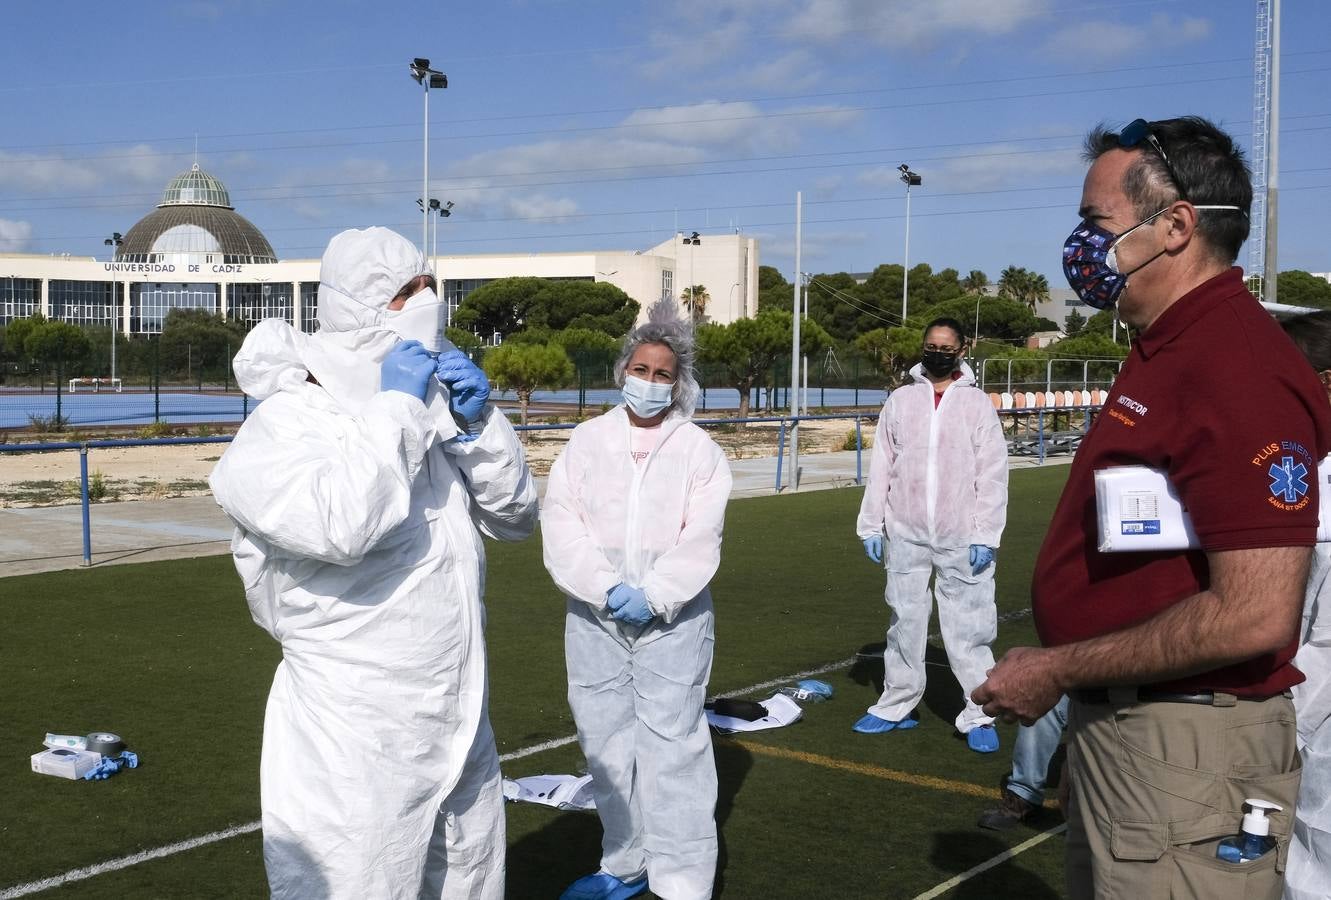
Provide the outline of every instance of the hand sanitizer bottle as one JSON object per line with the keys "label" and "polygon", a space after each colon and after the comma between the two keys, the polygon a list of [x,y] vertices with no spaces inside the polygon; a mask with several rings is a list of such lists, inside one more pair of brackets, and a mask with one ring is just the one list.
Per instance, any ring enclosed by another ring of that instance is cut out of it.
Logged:
{"label": "hand sanitizer bottle", "polygon": [[1244,802],[1253,809],[1242,817],[1242,829],[1238,835],[1221,841],[1217,850],[1217,858],[1229,862],[1239,864],[1257,859],[1276,846],[1275,839],[1269,836],[1270,822],[1267,817],[1268,811],[1282,811],[1282,806],[1263,800],[1250,798]]}

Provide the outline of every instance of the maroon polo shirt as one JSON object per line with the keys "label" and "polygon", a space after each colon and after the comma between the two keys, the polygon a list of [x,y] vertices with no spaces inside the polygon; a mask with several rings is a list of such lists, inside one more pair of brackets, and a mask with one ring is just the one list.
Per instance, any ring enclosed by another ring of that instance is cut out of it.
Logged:
{"label": "maroon polo shirt", "polygon": [[[1037,560],[1032,589],[1035,624],[1046,647],[1075,642],[1130,627],[1209,587],[1209,568],[1203,551],[1099,553],[1093,472],[1111,466],[1146,465],[1165,470],[1189,513],[1203,548],[1212,551],[1284,546],[1310,546],[1315,542],[1319,511],[1314,466],[1331,449],[1331,406],[1311,366],[1243,285],[1241,269],[1234,268],[1201,285],[1174,303],[1136,340],[1102,410],[1082,442]],[[1239,695],[1276,694],[1304,679],[1291,663],[1296,640],[1281,651],[1154,687],[1170,691],[1218,690]]]}

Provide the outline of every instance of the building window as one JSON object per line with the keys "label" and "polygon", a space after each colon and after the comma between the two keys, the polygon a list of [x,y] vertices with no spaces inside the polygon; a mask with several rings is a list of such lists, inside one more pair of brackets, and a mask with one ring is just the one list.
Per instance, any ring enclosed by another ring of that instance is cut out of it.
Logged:
{"label": "building window", "polygon": [[131,285],[130,312],[130,332],[137,334],[159,334],[167,314],[174,309],[199,309],[215,316],[219,311],[217,285],[210,283],[189,284],[173,283],[144,283]]}
{"label": "building window", "polygon": [[49,283],[50,319],[82,327],[93,326],[110,328],[115,314],[115,299],[121,286],[114,282],[100,282],[57,280],[53,279]]}
{"label": "building window", "polygon": [[300,286],[301,306],[301,316],[300,329],[303,333],[312,334],[318,330],[318,282],[302,282]]}
{"label": "building window", "polygon": [[228,317],[243,324],[247,330],[265,318],[279,318],[290,324],[293,317],[293,301],[290,283],[279,283],[235,284],[229,285],[228,306]]}
{"label": "building window", "polygon": [[662,296],[673,298],[674,294],[673,289],[673,270],[662,270]]}
{"label": "building window", "polygon": [[28,318],[40,311],[40,280],[9,277],[0,279],[0,324],[6,324],[18,319]]}

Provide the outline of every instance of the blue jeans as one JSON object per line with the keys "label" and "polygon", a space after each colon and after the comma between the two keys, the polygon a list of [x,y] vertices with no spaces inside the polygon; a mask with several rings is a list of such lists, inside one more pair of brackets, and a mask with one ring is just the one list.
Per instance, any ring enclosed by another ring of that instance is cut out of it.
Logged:
{"label": "blue jeans", "polygon": [[1051,758],[1057,749],[1067,722],[1068,699],[1066,695],[1059,700],[1058,704],[1032,725],[1020,727],[1013,749],[1012,774],[1007,785],[1008,789],[1028,802],[1038,806],[1043,802],[1047,769]]}

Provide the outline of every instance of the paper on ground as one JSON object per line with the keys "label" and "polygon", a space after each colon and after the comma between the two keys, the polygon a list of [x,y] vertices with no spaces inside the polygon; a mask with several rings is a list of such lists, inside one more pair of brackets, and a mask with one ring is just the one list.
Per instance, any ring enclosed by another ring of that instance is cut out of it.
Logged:
{"label": "paper on ground", "polygon": [[556,775],[537,775],[516,779],[503,779],[503,794],[506,800],[517,802],[530,802],[562,809],[592,810],[596,808],[591,788],[592,776]]}
{"label": "paper on ground", "polygon": [[719,715],[710,710],[705,711],[708,722],[714,728],[723,733],[760,731],[790,725],[801,718],[802,710],[794,700],[785,694],[778,693],[760,703],[768,712],[768,716],[752,721]]}

